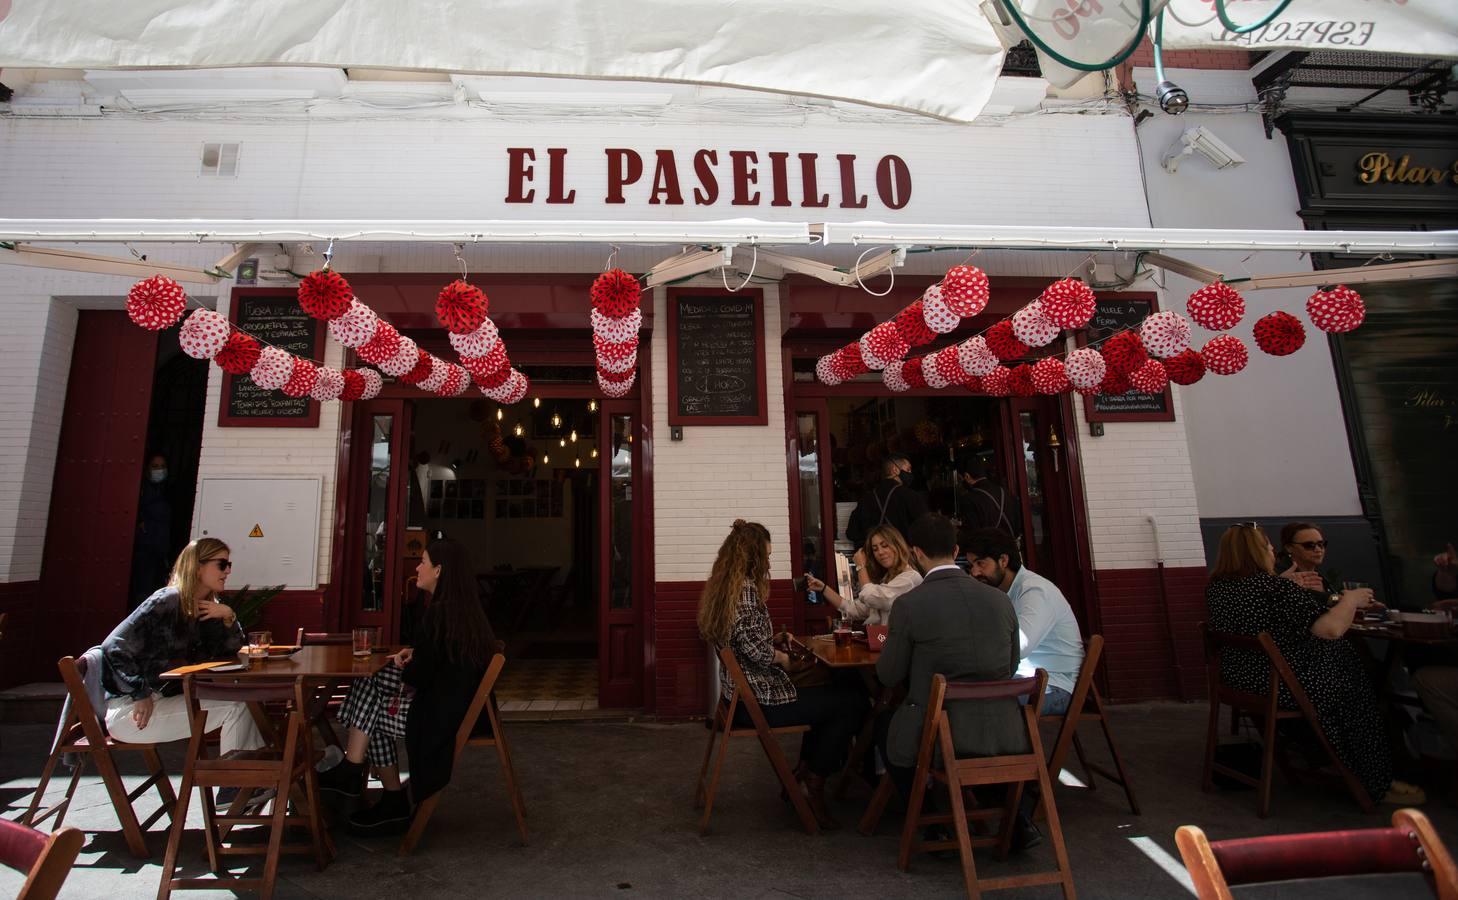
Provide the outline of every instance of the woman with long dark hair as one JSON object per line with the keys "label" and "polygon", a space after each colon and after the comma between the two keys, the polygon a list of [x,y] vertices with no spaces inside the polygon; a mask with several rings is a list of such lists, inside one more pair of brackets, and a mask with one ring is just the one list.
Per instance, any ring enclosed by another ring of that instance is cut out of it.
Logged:
{"label": "woman with long dark hair", "polygon": [[406,797],[399,777],[397,739],[405,738],[411,766],[410,790],[417,804],[449,783],[454,759],[454,740],[496,647],[496,639],[480,602],[474,567],[463,545],[447,538],[431,542],[417,568],[417,587],[432,597],[418,627],[415,647],[402,649],[383,670],[353,686],[340,712],[340,720],[349,727],[344,761],[320,776],[320,788],[345,797],[358,797],[363,792],[368,759],[385,788],[379,803],[350,817],[349,822],[354,831],[382,834],[405,829],[411,814],[411,799]]}
{"label": "woman with long dark hair", "polygon": [[[737,519],[721,546],[700,600],[697,620],[702,637],[716,648],[731,647],[770,727],[805,724],[811,727],[801,746],[802,781],[811,809],[822,828],[832,829],[839,826],[829,812],[824,793],[825,778],[840,771],[845,762],[847,750],[868,708],[862,693],[833,685],[796,689],[784,668],[790,663],[786,653],[774,648],[772,624],[766,606],[769,584],[770,534],[762,524]],[[744,706],[738,707],[735,726],[753,727]],[[725,673],[720,689],[727,700],[735,686]]]}

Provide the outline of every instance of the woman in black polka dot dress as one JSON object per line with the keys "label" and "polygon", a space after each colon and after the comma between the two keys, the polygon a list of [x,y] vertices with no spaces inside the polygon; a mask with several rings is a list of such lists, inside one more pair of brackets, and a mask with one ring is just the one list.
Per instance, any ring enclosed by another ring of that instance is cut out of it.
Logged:
{"label": "woman in black polka dot dress", "polygon": [[[1353,646],[1343,638],[1358,610],[1372,603],[1371,589],[1344,591],[1328,609],[1317,596],[1286,578],[1273,575],[1275,553],[1266,534],[1252,523],[1233,526],[1222,536],[1217,558],[1206,591],[1210,627],[1217,631],[1254,636],[1263,630],[1270,634],[1312,702],[1328,741],[1375,801],[1402,804],[1422,803],[1425,798],[1421,788],[1393,779],[1390,750],[1374,688]],[[1223,655],[1222,680],[1232,688],[1262,695],[1268,688],[1269,665],[1262,653],[1231,649]],[[1282,684],[1280,701],[1283,708],[1296,709],[1294,700]]]}

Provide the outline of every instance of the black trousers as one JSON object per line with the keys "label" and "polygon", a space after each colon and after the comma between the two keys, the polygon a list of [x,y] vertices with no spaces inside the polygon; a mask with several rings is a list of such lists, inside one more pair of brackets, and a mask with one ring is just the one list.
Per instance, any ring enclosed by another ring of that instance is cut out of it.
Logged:
{"label": "black trousers", "polygon": [[[799,689],[797,699],[789,704],[767,705],[761,707],[769,726],[810,725],[810,731],[803,737],[800,758],[814,774],[825,777],[839,773],[845,764],[850,743],[859,730],[869,708],[864,693],[832,685]],[[753,727],[746,707],[741,705],[737,708],[734,724],[738,727]]]}

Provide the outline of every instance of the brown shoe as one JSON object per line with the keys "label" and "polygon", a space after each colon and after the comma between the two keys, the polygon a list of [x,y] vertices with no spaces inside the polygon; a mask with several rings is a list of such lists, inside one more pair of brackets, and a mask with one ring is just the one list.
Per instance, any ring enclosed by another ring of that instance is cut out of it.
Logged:
{"label": "brown shoe", "polygon": [[803,782],[804,791],[811,811],[821,829],[829,831],[836,830],[841,827],[839,822],[833,817],[829,811],[825,795],[825,777],[812,773],[807,773]]}

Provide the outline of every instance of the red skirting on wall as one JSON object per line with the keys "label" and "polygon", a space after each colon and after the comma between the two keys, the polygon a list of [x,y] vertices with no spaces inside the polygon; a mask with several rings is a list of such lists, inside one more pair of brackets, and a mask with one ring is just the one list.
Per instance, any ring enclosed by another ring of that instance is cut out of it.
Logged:
{"label": "red skirting on wall", "polygon": [[[1165,568],[1163,578],[1170,616],[1161,604],[1160,571],[1154,568],[1099,570],[1095,571],[1095,592],[1105,641],[1104,662],[1109,698],[1124,701],[1182,698],[1190,700],[1204,700],[1206,686],[1202,644],[1197,625],[1207,617],[1203,590],[1209,573],[1202,567]],[[1171,623],[1173,628],[1173,654],[1170,639]]]}
{"label": "red skirting on wall", "polygon": [[54,660],[49,661],[49,672],[42,671],[43,662],[38,654],[39,636],[45,624],[41,617],[40,586],[38,580],[0,584],[0,613],[5,613],[6,619],[0,639],[0,689],[40,680],[59,680],[59,675],[54,666]]}
{"label": "red skirting on wall", "polygon": [[[709,700],[708,669],[708,652],[698,633],[697,620],[698,601],[705,582],[660,582],[655,585],[654,605],[656,616],[654,642],[657,665],[655,682],[652,686],[653,710],[660,716],[693,716],[706,714]],[[794,594],[791,580],[772,581],[769,603],[771,617],[776,627],[793,620]]]}

